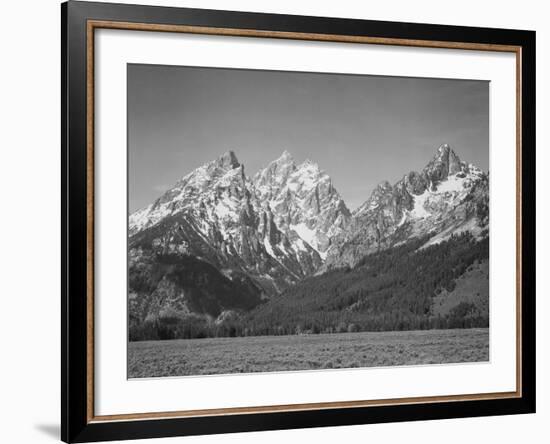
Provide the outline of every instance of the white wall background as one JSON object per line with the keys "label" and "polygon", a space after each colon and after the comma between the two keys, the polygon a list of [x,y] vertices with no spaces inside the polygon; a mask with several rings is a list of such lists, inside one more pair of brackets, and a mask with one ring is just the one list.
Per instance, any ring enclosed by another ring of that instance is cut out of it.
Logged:
{"label": "white wall background", "polygon": [[[57,441],[59,433],[60,313],[60,99],[60,16],[58,0],[29,0],[3,3],[0,45],[0,303],[0,442],[41,444]],[[506,0],[445,2],[433,0],[395,0],[388,2],[265,0],[261,2],[250,0],[156,1],[150,0],[142,3],[164,5],[265,12],[509,28],[537,30],[537,237],[537,289],[538,413],[534,415],[421,422],[167,439],[153,442],[211,443],[350,442],[418,443],[511,442],[547,442],[550,417],[550,384],[547,377],[550,369],[550,352],[546,339],[550,338],[550,325],[544,322],[550,306],[548,300],[550,284],[545,280],[550,261],[545,253],[550,246],[549,230],[545,229],[550,213],[546,205],[549,189],[545,168],[550,162],[549,140],[550,102],[550,13],[544,2],[535,0],[511,1]]]}

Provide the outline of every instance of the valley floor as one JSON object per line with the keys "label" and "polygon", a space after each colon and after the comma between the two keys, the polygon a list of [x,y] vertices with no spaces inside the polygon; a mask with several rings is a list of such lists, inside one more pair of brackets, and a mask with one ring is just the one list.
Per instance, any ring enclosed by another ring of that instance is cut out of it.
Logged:
{"label": "valley floor", "polygon": [[183,340],[130,342],[128,350],[128,378],[199,375],[307,370],[385,366],[480,362],[489,361],[489,328],[474,329],[436,330],[394,332],[371,332],[307,335],[193,339]]}

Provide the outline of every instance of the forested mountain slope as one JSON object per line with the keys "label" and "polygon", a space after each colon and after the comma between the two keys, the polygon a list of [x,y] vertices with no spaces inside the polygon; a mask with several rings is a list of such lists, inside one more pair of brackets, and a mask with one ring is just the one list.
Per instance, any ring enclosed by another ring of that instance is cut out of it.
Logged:
{"label": "forested mountain slope", "polygon": [[[422,248],[427,238],[419,238],[396,247],[366,256],[354,267],[346,267],[308,278],[277,296],[258,305],[250,311],[229,314],[223,321],[211,323],[206,320],[194,318],[192,334],[183,330],[184,321],[171,320],[170,327],[158,320],[156,326],[166,338],[222,336],[271,335],[275,334],[326,333],[350,331],[373,331],[445,328],[488,327],[488,268],[480,265],[488,261],[489,237],[477,241],[470,233],[462,233],[440,243]],[[464,277],[475,271],[479,279],[476,298],[454,300],[449,295],[460,285],[464,285]]]}

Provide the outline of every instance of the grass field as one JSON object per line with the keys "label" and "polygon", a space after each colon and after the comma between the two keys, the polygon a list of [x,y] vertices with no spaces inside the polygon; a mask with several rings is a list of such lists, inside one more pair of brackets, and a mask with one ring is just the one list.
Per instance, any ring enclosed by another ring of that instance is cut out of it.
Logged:
{"label": "grass field", "polygon": [[129,378],[196,375],[285,371],[384,366],[477,362],[489,361],[489,329],[466,329],[462,330],[441,330],[390,332],[370,332],[308,335],[223,338],[135,342],[129,343],[128,370]]}

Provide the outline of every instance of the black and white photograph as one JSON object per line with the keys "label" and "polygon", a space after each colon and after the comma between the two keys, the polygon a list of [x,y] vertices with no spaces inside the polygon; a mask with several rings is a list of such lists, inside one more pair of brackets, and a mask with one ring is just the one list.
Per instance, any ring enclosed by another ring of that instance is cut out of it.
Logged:
{"label": "black and white photograph", "polygon": [[421,78],[138,64],[127,64],[128,187],[128,378],[320,370],[417,365],[438,365],[489,361],[489,82],[481,80]]}

